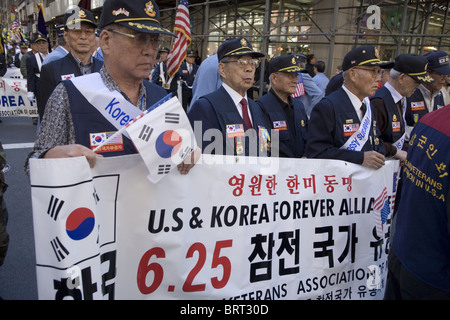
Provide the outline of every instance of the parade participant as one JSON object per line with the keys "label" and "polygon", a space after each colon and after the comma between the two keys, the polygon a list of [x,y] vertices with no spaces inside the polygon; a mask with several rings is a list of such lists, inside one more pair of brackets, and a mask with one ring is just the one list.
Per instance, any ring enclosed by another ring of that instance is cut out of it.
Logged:
{"label": "parade participant", "polygon": [[38,32],[33,36],[32,43],[35,43],[36,53],[29,56],[26,61],[27,77],[27,94],[28,98],[32,103],[36,98],[36,101],[39,101],[39,88],[40,74],[43,62],[48,53],[48,44],[47,40],[44,35]]}
{"label": "parade participant", "polygon": [[64,24],[58,25],[56,26],[57,32],[57,45],[46,57],[43,62],[43,66],[44,66],[49,63],[62,58],[66,56],[69,52],[70,51],[70,47],[66,40],[64,35],[65,31],[65,27],[66,15],[64,19]]}
{"label": "parade participant", "polygon": [[102,62],[92,57],[92,51],[95,44],[95,31],[97,27],[92,13],[87,10],[75,7],[67,11],[64,18],[64,35],[70,48],[70,52],[62,58],[47,64],[44,64],[41,71],[41,80],[39,89],[40,93],[40,99],[38,105],[39,118],[43,118],[46,104],[48,99],[59,82],[75,77],[94,72],[99,72],[102,66]]}
{"label": "parade participant", "polygon": [[195,52],[192,50],[187,50],[186,60],[181,64],[179,72],[181,80],[183,80],[182,87],[182,102],[183,108],[187,111],[189,106],[192,99],[192,88],[195,77],[199,66],[195,64],[195,60],[196,56]]}
{"label": "parade participant", "polygon": [[302,71],[297,65],[296,57],[292,55],[283,55],[272,59],[269,64],[268,68],[269,72],[270,88],[269,92],[257,100],[273,129],[279,131],[279,157],[285,157],[300,158],[304,155],[307,139],[307,129],[308,119],[303,104],[297,99],[292,98],[290,95],[296,91],[298,72]]}
{"label": "parade participant", "polygon": [[193,96],[190,105],[191,108],[194,103],[197,100],[202,96],[217,90],[222,84],[218,67],[218,61],[217,54],[213,54],[215,55],[210,56],[203,61],[199,67],[197,71],[196,76],[194,80],[192,88],[192,92]]}
{"label": "parade participant", "polygon": [[[104,65],[100,72],[73,78],[59,83],[49,99],[37,140],[33,149],[28,156],[25,169],[29,172],[28,158],[59,158],[85,156],[91,166],[95,165],[97,154],[92,151],[96,148],[92,144],[96,133],[113,133],[123,127],[124,116],[117,120],[109,112],[103,112],[105,103],[120,109],[122,115],[127,114],[130,120],[141,114],[147,108],[166,96],[165,90],[158,86],[147,81],[155,61],[158,47],[160,34],[175,36],[161,26],[159,9],[155,1],[141,0],[132,1],[118,0],[105,0],[99,26],[102,30],[100,34],[100,43],[104,56]],[[131,140],[122,134],[121,141],[114,141],[115,149],[105,148],[100,155],[111,156],[137,153]],[[177,167],[182,174],[186,174],[193,165],[182,163]],[[100,108],[96,102],[98,99],[102,103]],[[86,96],[93,98],[88,100]]]}
{"label": "parade participant", "polygon": [[[196,133],[196,126],[201,125],[202,137],[197,137],[197,142],[202,141],[202,150],[206,153],[244,155],[257,155],[266,152],[269,147],[269,130],[260,107],[252,100],[247,98],[247,90],[251,88],[254,82],[255,71],[259,63],[259,58],[265,56],[261,53],[254,51],[250,42],[242,36],[234,39],[227,40],[219,46],[217,54],[219,62],[218,66],[222,82],[222,86],[217,90],[198,99],[192,106],[187,114]],[[214,141],[210,144],[216,148],[209,148],[203,140],[204,134],[208,129],[217,129],[221,134],[222,142]],[[255,141],[255,145],[248,142]]]}
{"label": "parade participant", "polygon": [[352,49],[344,58],[342,66],[344,75],[344,84],[338,89],[320,101],[313,109],[308,128],[309,135],[306,154],[308,158],[338,159],[377,169],[383,166],[385,161],[383,143],[379,139],[379,132],[376,126],[376,119],[367,97],[375,95],[380,79],[380,65],[384,64],[376,55],[374,46],[363,46]]}
{"label": "parade participant", "polygon": [[176,73],[173,78],[170,78],[167,69],[167,64],[168,56],[170,51],[168,47],[164,47],[159,50],[160,61],[155,65],[151,78],[151,81],[156,84],[163,87],[167,92],[167,93],[171,92],[175,97],[177,94],[177,90],[178,86],[177,81],[179,77],[179,72]]}
{"label": "parade participant", "polygon": [[427,84],[433,82],[433,79],[427,75],[426,67],[428,62],[426,58],[422,56],[411,54],[402,54],[396,57],[394,65],[390,72],[390,80],[381,87],[371,99],[371,104],[375,111],[377,122],[377,126],[381,133],[381,138],[384,144],[386,157],[393,157],[402,160],[406,160],[406,147],[404,143],[406,134],[404,120],[406,105],[406,98],[412,95],[421,82]]}
{"label": "parade participant", "polygon": [[407,99],[407,106],[405,118],[408,128],[408,136],[415,124],[419,121],[421,117],[428,113],[438,109],[445,105],[443,96],[440,90],[444,84],[446,75],[450,75],[450,67],[448,54],[444,51],[440,50],[436,50],[428,53],[424,56],[428,59],[428,66],[427,68],[429,76],[435,80],[434,82],[427,84],[421,84],[417,90]]}
{"label": "parade participant", "polygon": [[450,177],[449,173],[450,163],[450,105],[427,114],[414,127],[409,145],[401,199],[396,217],[396,225],[388,260],[388,271],[385,300],[450,300],[450,202],[448,198],[450,194]]}
{"label": "parade participant", "polygon": [[313,78],[313,80],[320,89],[325,93],[325,90],[330,80],[328,78],[324,73],[325,71],[325,62],[323,61],[319,61],[315,63],[314,68],[315,75]]}

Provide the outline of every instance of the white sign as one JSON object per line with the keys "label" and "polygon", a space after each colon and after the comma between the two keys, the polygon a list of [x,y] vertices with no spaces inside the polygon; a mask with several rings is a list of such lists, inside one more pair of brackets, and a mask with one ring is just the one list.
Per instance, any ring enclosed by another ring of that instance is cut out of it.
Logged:
{"label": "white sign", "polygon": [[276,159],[280,170],[270,175],[262,175],[258,165],[243,160],[228,166],[231,160],[221,156],[203,157],[187,176],[174,170],[155,185],[147,179],[148,170],[139,155],[98,159],[92,170],[84,158],[56,159],[32,159],[30,165],[39,299],[344,299],[379,299],[383,297],[387,271],[386,260],[389,249],[390,220],[397,179],[398,161],[388,161],[382,169],[375,170],[342,161],[309,159]]}
{"label": "white sign", "polygon": [[31,103],[27,97],[27,80],[10,78],[4,77],[0,77],[0,117],[15,117],[19,116],[36,117],[38,116],[37,105],[35,101]]}

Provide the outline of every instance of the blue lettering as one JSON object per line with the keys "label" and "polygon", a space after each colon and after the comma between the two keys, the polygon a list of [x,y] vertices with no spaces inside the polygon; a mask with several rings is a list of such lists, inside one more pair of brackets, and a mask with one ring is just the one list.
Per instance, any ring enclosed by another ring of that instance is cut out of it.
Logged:
{"label": "blue lettering", "polygon": [[17,105],[15,99],[15,97],[13,96],[9,96],[9,105],[12,107],[16,107]]}
{"label": "blue lettering", "polygon": [[130,117],[127,115],[125,115],[122,119],[120,123],[120,125],[125,126],[130,121]]}
{"label": "blue lettering", "polygon": [[8,107],[9,106],[8,101],[8,100],[7,96],[2,96],[2,104],[4,107]]}
{"label": "blue lettering", "polygon": [[114,97],[113,100],[106,106],[105,110],[108,110],[109,108],[109,114],[111,114],[113,106],[115,106],[115,105],[120,103],[119,101],[115,102],[116,99]]}
{"label": "blue lettering", "polygon": [[21,106],[25,106],[25,104],[22,96],[19,96],[18,99],[18,106],[20,107]]}

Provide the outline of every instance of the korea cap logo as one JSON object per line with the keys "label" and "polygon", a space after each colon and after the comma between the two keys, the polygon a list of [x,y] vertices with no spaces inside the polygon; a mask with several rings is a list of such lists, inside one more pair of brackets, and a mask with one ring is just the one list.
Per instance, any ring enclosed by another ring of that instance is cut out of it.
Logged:
{"label": "korea cap logo", "polygon": [[156,13],[154,10],[154,7],[152,1],[150,1],[145,4],[145,11],[147,15],[151,17],[155,17]]}

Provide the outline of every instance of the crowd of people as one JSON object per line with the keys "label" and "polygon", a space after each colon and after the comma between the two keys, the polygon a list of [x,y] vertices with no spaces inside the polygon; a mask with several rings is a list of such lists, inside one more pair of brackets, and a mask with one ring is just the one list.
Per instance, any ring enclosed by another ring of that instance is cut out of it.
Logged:
{"label": "crowd of people", "polygon": [[[439,181],[443,195],[450,196],[448,170],[450,161],[450,133],[448,124],[450,119],[448,88],[446,80],[450,75],[449,55],[440,49],[423,55],[401,54],[389,62],[380,60],[374,47],[369,45],[356,47],[345,55],[335,75],[329,80],[324,73],[325,61],[316,61],[315,56],[295,53],[274,57],[267,64],[263,95],[254,100],[254,87],[261,60],[266,54],[254,50],[252,45],[244,36],[226,39],[214,54],[199,64],[196,53],[189,50],[185,61],[174,78],[167,78],[167,56],[170,50],[160,45],[160,35],[176,36],[161,26],[158,5],[152,0],[152,6],[146,6],[147,1],[106,0],[98,26],[89,10],[77,8],[67,12],[60,33],[68,43],[59,42],[60,49],[48,54],[47,40],[37,33],[30,43],[32,52],[22,54],[21,67],[25,64],[30,100],[37,99],[40,125],[34,148],[27,158],[25,168],[28,173],[28,159],[85,156],[92,167],[98,157],[137,153],[131,140],[122,135],[121,148],[99,153],[93,151],[92,136],[99,132],[115,132],[121,127],[111,115],[105,114],[94,101],[107,102],[109,92],[119,93],[117,102],[126,114],[138,114],[170,92],[182,95],[182,104],[193,127],[201,127],[196,138],[203,153],[300,158],[335,159],[350,162],[374,169],[380,169],[387,159],[396,159]],[[389,272],[386,299],[450,299],[450,207],[447,201],[440,201],[403,177],[399,185],[395,213],[396,220],[393,247],[389,259]],[[178,166],[181,174],[187,174],[195,164],[194,153]],[[204,134],[213,128],[223,137],[220,141],[203,141]],[[428,136],[428,151],[440,151],[438,164],[431,155],[421,153]],[[273,131],[278,135],[278,142],[270,138]],[[83,81],[70,81],[83,75]],[[47,62],[51,55],[55,56],[53,61]]]}

